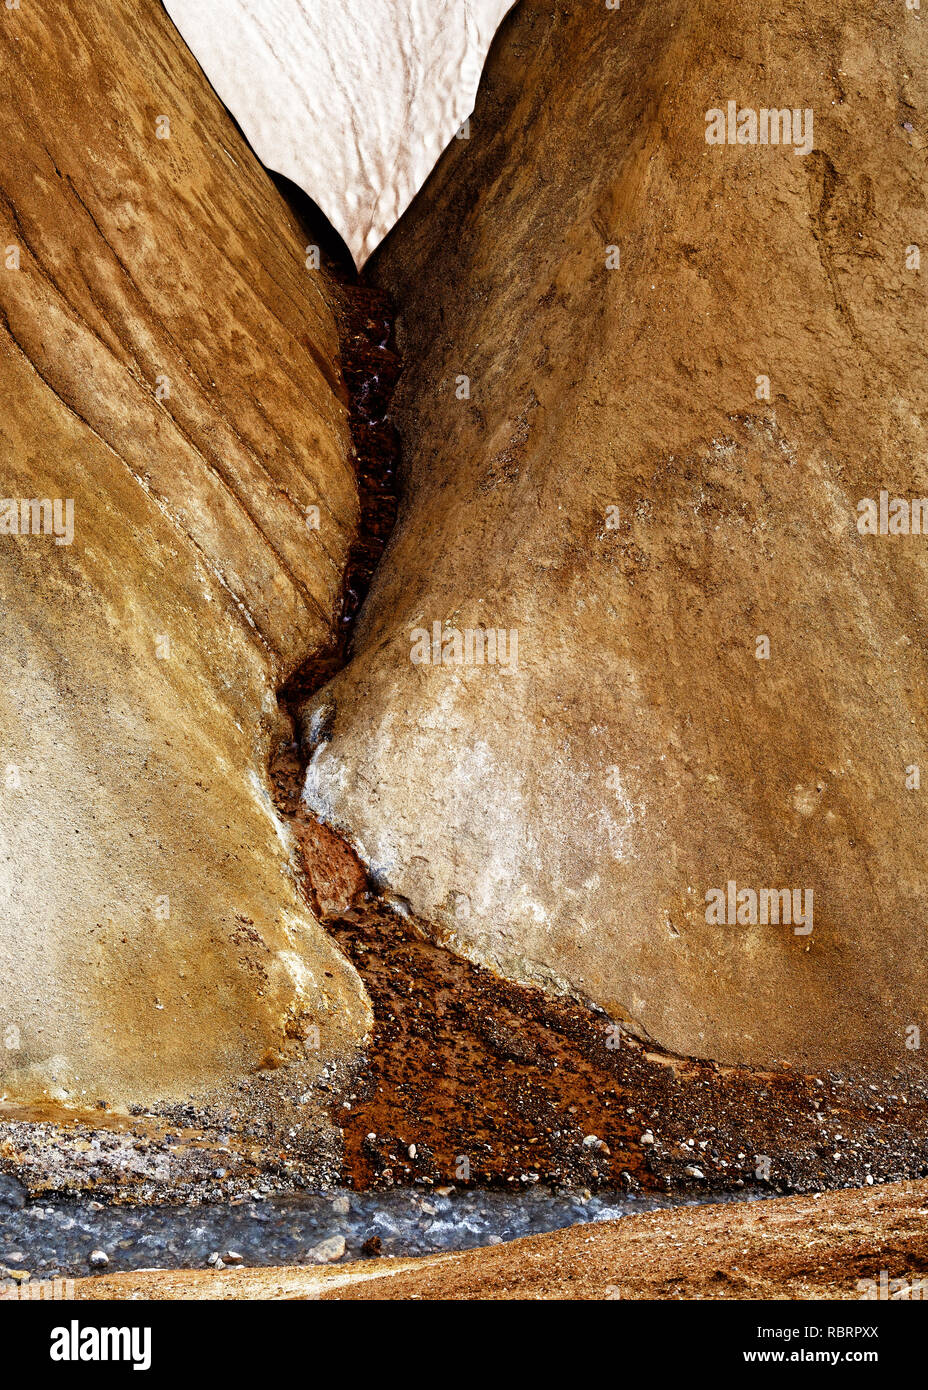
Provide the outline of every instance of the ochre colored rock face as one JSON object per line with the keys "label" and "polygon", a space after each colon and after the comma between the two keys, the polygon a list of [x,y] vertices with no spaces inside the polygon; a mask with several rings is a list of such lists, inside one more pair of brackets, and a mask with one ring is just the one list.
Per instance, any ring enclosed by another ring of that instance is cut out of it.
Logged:
{"label": "ochre colored rock face", "polygon": [[[661,13],[524,0],[498,36],[468,142],[455,142],[404,223],[371,264],[405,313],[405,367],[397,398],[408,476],[398,530],[376,577],[350,665],[324,693],[331,738],[313,755],[306,799],[349,837],[380,882],[460,949],[514,977],[571,986],[676,1051],[734,1061],[896,1065],[918,1059],[911,1024],[925,1028],[924,844],[926,743],[924,598],[928,537],[861,534],[860,500],[924,495],[924,285],[911,257],[925,207],[914,120],[926,105],[917,19],[898,7],[825,17],[674,3]],[[714,108],[727,118],[729,100],[739,109],[797,108],[793,145],[709,143]],[[801,921],[760,921],[761,889],[789,889]],[[495,664],[477,665],[474,630],[506,634]]]}
{"label": "ochre colored rock face", "polygon": [[368,1005],[358,977],[317,925],[291,878],[291,844],[271,800],[266,773],[271,735],[281,733],[275,690],[303,659],[329,642],[358,511],[338,361],[334,286],[307,265],[304,236],[209,88],[159,4],[79,1],[0,11],[6,132],[0,164],[0,439],[4,499],[59,499],[60,537],[42,533],[43,509],[26,508],[26,534],[0,534],[0,626],[4,656],[0,719],[0,1038],[0,1094],[17,1101],[143,1103],[199,1096],[301,1049],[315,1024],[322,1056],[349,1053],[368,1028]]}

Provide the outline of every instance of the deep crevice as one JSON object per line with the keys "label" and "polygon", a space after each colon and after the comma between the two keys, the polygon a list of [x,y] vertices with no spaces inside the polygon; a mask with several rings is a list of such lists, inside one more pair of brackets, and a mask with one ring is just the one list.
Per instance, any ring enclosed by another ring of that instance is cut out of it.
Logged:
{"label": "deep crevice", "polygon": [[[300,880],[309,905],[360,974],[374,1007],[375,1027],[366,1056],[332,1113],[345,1141],[341,1180],[358,1188],[445,1184],[498,1186],[538,1182],[577,1187],[716,1193],[741,1190],[800,1191],[926,1172],[907,1114],[882,1121],[882,1153],[865,1142],[876,1120],[872,1095],[863,1083],[837,1076],[811,1078],[784,1067],[760,1071],[675,1056],[623,1030],[588,1003],[507,981],[436,943],[431,927],[384,901],[347,840],[307,811],[301,800],[306,764],[325,727],[301,739],[302,709],[351,659],[353,627],[396,519],[399,439],[387,412],[401,365],[394,346],[394,309],[385,293],[355,276],[344,248],[319,231],[321,213],[295,189],[290,203],[342,289],[342,369],[360,497],[360,532],[349,554],[335,636],[329,645],[306,661],[278,694],[292,734],[274,750],[270,770],[277,806],[292,828],[301,863]],[[823,1112],[840,1116],[844,1153],[833,1155],[823,1127]]]}

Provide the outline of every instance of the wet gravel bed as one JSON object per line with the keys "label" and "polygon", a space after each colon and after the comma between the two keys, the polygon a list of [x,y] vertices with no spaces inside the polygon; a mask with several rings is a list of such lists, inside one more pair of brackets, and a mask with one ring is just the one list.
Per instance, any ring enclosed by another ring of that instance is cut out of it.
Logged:
{"label": "wet gravel bed", "polygon": [[[319,1194],[189,1206],[132,1207],[71,1199],[24,1203],[7,1178],[0,1188],[0,1284],[81,1276],[93,1272],[218,1267],[233,1265],[266,1266],[333,1263],[377,1256],[408,1257],[484,1246],[587,1222],[602,1222],[646,1211],[701,1204],[698,1198],[647,1196],[612,1193],[560,1193],[541,1188],[513,1193],[448,1188],[423,1194],[408,1190],[374,1194],[342,1190]],[[739,1200],[760,1200],[770,1192],[740,1193]]]}
{"label": "wet gravel bed", "polygon": [[785,1067],[763,1071],[668,1055],[579,1000],[513,984],[428,940],[428,928],[367,899],[326,924],[357,968],[372,1001],[375,1023],[365,1066],[341,1101],[337,1122],[345,1136],[341,1183],[360,1189],[467,1181],[512,1190],[533,1184],[564,1188],[685,1195],[704,1199],[708,1192],[737,1194],[758,1185],[783,1194],[928,1177],[928,1086],[914,1064],[891,1077],[808,1075]]}

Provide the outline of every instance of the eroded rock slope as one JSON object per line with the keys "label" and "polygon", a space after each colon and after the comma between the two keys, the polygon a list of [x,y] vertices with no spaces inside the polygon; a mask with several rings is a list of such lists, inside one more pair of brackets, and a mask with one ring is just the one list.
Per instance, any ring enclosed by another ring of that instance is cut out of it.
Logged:
{"label": "eroded rock slope", "polygon": [[[523,0],[504,25],[491,54],[469,141],[456,142],[372,269],[402,307],[406,366],[396,399],[409,472],[399,525],[362,617],[353,661],[306,713],[324,732],[307,776],[307,803],[348,836],[388,896],[404,900],[454,947],[514,978],[574,989],[675,1052],[753,1064],[785,1059],[800,1066],[920,1064],[928,965],[923,928],[926,740],[925,536],[861,533],[859,503],[924,494],[925,304],[916,246],[924,235],[925,73],[919,13],[883,2],[865,11],[673,3],[661,10]],[[741,921],[726,921],[729,882],[738,890],[788,889],[804,920],[752,922],[750,894]],[[789,109],[791,143],[759,143],[763,110]],[[475,631],[505,634],[495,664],[476,664]],[[709,143],[735,102],[734,143]]]}
{"label": "eroded rock slope", "polygon": [[[324,272],[307,268],[303,233],[208,85],[158,3],[53,3],[0,10],[5,136],[0,163],[0,445],[4,459],[0,579],[3,674],[0,713],[0,1095],[11,1101],[145,1106],[205,1096],[296,1056],[311,1076],[322,1058],[352,1054],[370,1024],[367,999],[355,973],[316,922],[294,883],[290,841],[268,791],[267,753],[281,730],[275,691],[304,659],[331,640],[359,508],[338,359],[337,289]],[[42,507],[12,534],[22,499],[57,500],[61,535],[45,534]]]}

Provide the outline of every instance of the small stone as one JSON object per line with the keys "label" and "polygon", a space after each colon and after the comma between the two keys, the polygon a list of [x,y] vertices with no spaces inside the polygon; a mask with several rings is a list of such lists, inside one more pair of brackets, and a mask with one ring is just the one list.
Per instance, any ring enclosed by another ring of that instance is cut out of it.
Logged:
{"label": "small stone", "polygon": [[417,1149],[415,1144],[408,1145],[408,1155],[410,1159],[415,1159],[417,1154]]}
{"label": "small stone", "polygon": [[347,1216],[350,1211],[350,1200],[345,1194],[340,1194],[332,1200],[332,1209],[335,1214],[341,1216]]}
{"label": "small stone", "polygon": [[210,1266],[214,1266],[220,1257],[219,1253],[218,1251],[213,1253],[208,1257],[207,1264]]}
{"label": "small stone", "polygon": [[27,1190],[14,1178],[5,1174],[0,1174],[0,1206],[6,1206],[14,1208],[21,1208],[25,1205],[27,1198]]}
{"label": "small stone", "polygon": [[686,1174],[697,1179],[704,1179],[705,1175],[700,1168],[694,1165],[687,1165],[685,1169]]}
{"label": "small stone", "polygon": [[308,1254],[315,1263],[334,1263],[342,1258],[346,1250],[346,1242],[344,1236],[332,1236],[313,1247]]}
{"label": "small stone", "polygon": [[226,1265],[240,1265],[244,1263],[244,1259],[243,1255],[235,1251],[227,1251],[223,1258]]}
{"label": "small stone", "polygon": [[98,1249],[91,1252],[89,1258],[89,1262],[92,1267],[102,1267],[109,1264],[109,1258],[105,1251]]}
{"label": "small stone", "polygon": [[640,1143],[644,1145],[652,1145],[656,1142],[654,1136],[651,1130],[649,1129],[642,1134],[640,1138]]}

